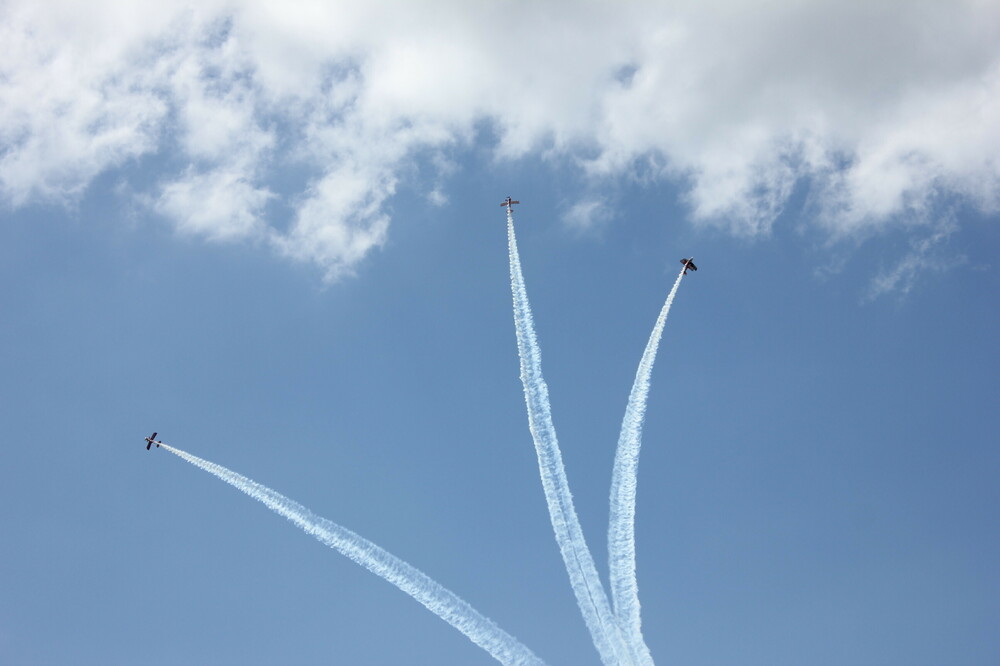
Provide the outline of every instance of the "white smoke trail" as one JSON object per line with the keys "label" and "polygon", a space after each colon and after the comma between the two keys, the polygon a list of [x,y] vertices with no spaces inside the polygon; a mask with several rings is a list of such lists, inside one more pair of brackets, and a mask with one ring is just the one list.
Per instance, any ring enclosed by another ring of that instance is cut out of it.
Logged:
{"label": "white smoke trail", "polygon": [[416,568],[349,530],[326,519],[317,516],[303,506],[269,488],[226,468],[165,444],[160,445],[165,449],[233,486],[289,520],[308,534],[401,589],[457,629],[503,664],[536,665],[545,664],[533,652],[473,608],[466,602]]}
{"label": "white smoke trail", "polygon": [[593,558],[586,544],[572,500],[551,415],[547,386],[542,375],[540,353],[533,325],[533,318],[527,296],[516,243],[512,213],[508,210],[508,240],[514,315],[521,370],[530,428],[537,452],[542,483],[555,535],[581,612],[604,665],[625,664],[633,661],[599,578]]}
{"label": "white smoke trail", "polygon": [[642,636],[635,559],[635,509],[638,465],[643,425],[650,385],[651,374],[666,320],[685,272],[682,268],[660,312],[638,367],[623,421],[614,464],[610,497],[610,512],[608,541],[611,590],[615,613],[633,649],[639,650],[643,663],[652,663],[652,658]]}

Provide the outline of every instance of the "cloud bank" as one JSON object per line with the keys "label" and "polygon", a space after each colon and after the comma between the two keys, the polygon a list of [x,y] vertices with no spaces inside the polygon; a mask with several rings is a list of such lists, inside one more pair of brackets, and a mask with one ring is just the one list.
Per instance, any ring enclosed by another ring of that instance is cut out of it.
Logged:
{"label": "cloud bank", "polygon": [[[870,234],[897,226],[934,227],[942,202],[958,200],[988,214],[1000,209],[1000,6],[984,0],[889,0],[877,3],[778,0],[755,6],[719,0],[696,2],[366,2],[303,0],[282,4],[215,0],[154,8],[135,2],[12,2],[0,4],[0,199],[10,208],[38,201],[74,202],[98,175],[113,169],[149,169],[153,175],[140,200],[180,231],[218,241],[249,239],[269,244],[282,254],[320,266],[329,280],[350,274],[365,256],[385,241],[391,221],[386,206],[417,158],[444,165],[449,152],[483,138],[476,128],[493,127],[491,148],[497,159],[547,158],[573,165],[595,185],[625,177],[680,185],[692,221],[748,236],[768,233],[796,190],[807,193],[802,218],[833,238]],[[589,209],[566,213],[586,227],[607,216],[596,198]],[[278,202],[291,212],[286,224],[274,221]],[[288,185],[287,173],[301,174],[300,183]]]}

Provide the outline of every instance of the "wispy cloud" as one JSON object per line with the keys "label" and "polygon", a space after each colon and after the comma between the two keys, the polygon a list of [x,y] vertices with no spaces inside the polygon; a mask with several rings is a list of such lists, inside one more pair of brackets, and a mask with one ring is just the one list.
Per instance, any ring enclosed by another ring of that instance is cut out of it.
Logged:
{"label": "wispy cloud", "polygon": [[614,216],[612,208],[602,199],[588,197],[574,202],[563,215],[563,222],[570,228],[581,233],[588,233],[596,231],[612,220]]}
{"label": "wispy cloud", "polygon": [[964,264],[968,260],[963,255],[947,252],[943,248],[950,236],[957,231],[958,227],[952,220],[942,220],[929,235],[910,240],[910,251],[892,267],[882,271],[872,280],[865,298],[870,301],[890,293],[906,295],[912,288],[921,274],[929,272],[941,272],[952,266]]}

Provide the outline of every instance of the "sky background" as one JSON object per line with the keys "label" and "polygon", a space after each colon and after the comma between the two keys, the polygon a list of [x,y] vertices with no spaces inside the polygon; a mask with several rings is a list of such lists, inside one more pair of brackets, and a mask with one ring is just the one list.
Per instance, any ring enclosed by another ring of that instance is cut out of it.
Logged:
{"label": "sky background", "polygon": [[639,472],[637,546],[644,633],[655,660],[667,664],[994,664],[1000,651],[1000,450],[997,446],[1000,312],[1000,5],[994,2],[770,2],[756,8],[720,1],[693,3],[297,3],[212,2],[156,8],[129,2],[2,3],[0,19],[0,433],[0,662],[13,664],[494,663],[487,654],[408,597],[223,483],[142,441],[146,434],[247,475],[386,548],[456,592],[551,664],[598,663],[552,535],[525,412],[511,309],[503,197],[513,195],[519,245],[563,457],[587,541],[605,577],[608,492],[620,421],[643,347],[684,255],[700,265],[679,287],[654,371]]}

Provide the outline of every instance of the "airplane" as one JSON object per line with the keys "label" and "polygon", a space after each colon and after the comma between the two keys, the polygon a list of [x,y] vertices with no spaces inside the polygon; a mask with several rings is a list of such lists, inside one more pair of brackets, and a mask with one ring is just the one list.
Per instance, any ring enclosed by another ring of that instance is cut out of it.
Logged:
{"label": "airplane", "polygon": [[155,443],[159,447],[163,442],[155,440],[157,434],[155,431],[151,436],[144,438],[147,443],[147,451],[151,449],[151,445]]}
{"label": "airplane", "polygon": [[680,261],[684,266],[684,275],[686,275],[688,270],[697,271],[697,267],[693,262],[693,257],[689,258],[681,259]]}
{"label": "airplane", "polygon": [[519,204],[520,202],[512,199],[509,195],[505,201],[500,204],[502,206],[506,206],[508,213],[512,212],[511,206],[515,204]]}

